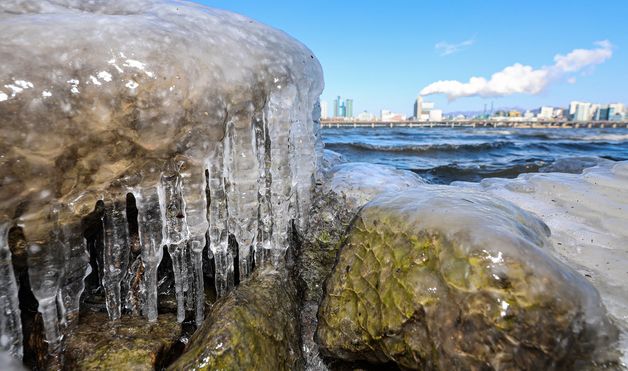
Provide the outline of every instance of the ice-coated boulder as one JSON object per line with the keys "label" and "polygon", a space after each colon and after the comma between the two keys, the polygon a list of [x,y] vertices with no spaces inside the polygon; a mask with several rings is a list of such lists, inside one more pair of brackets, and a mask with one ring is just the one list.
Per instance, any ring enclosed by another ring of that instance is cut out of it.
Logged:
{"label": "ice-coated boulder", "polygon": [[389,166],[364,163],[343,163],[342,156],[332,151],[325,150],[323,161],[323,182],[317,186],[312,199],[309,228],[300,234],[300,246],[297,253],[297,263],[302,291],[303,307],[301,313],[304,356],[309,369],[319,369],[324,366],[318,352],[318,346],[313,339],[317,323],[316,313],[323,294],[323,283],[331,271],[335,261],[340,242],[344,235],[351,220],[362,206],[381,193],[389,191],[399,191],[423,185],[424,181],[417,175],[409,171],[395,169]]}
{"label": "ice-coated boulder", "polygon": [[[288,228],[293,224],[304,229],[320,150],[317,140],[319,113],[318,98],[322,88],[322,69],[310,50],[284,33],[239,15],[182,1],[150,0],[132,1],[8,0],[0,2],[0,237],[1,265],[9,264],[6,232],[18,228],[24,237],[31,287],[43,316],[49,345],[55,350],[63,335],[58,322],[76,315],[89,266],[86,245],[95,246],[98,275],[105,291],[110,318],[120,318],[129,261],[129,240],[140,240],[142,270],[143,313],[153,322],[157,316],[157,270],[165,244],[172,259],[180,321],[185,317],[184,300],[194,308],[197,324],[203,319],[202,251],[209,242],[218,295],[225,295],[234,284],[234,258],[241,280],[248,276],[253,265],[278,264],[288,245]],[[1,332],[11,340],[0,347],[19,356],[19,311],[11,310],[13,316]],[[4,310],[15,305],[15,285],[6,269],[0,275]],[[89,214],[99,230],[86,241],[82,220]],[[229,249],[229,239],[234,239],[238,249]]]}
{"label": "ice-coated boulder", "polygon": [[341,248],[336,265],[326,283],[326,292],[319,311],[317,338],[323,354],[342,359],[375,362],[394,362],[405,369],[554,369],[578,367],[592,360],[606,360],[605,349],[617,336],[616,330],[609,321],[596,289],[582,276],[558,260],[547,250],[549,230],[539,219],[508,202],[476,192],[447,186],[425,186],[413,190],[383,194],[365,206],[354,220]]}
{"label": "ice-coated boulder", "polygon": [[299,337],[298,312],[298,299],[294,280],[286,270],[272,270],[268,267],[266,272],[258,271],[248,280],[215,304],[203,325],[192,337],[182,356],[167,369],[172,370],[302,370],[302,360]]}
{"label": "ice-coated boulder", "polygon": [[[623,352],[623,363],[628,365],[628,188],[628,161],[618,162],[596,160],[588,162],[598,166],[586,169],[580,174],[549,173],[539,174],[524,174],[515,179],[486,179],[479,183],[453,183],[457,186],[476,189],[496,197],[501,197],[542,218],[552,230],[551,241],[556,252],[597,288],[608,311],[617,320],[622,330],[622,339],[620,348]],[[572,166],[579,166],[580,162],[576,161]]]}

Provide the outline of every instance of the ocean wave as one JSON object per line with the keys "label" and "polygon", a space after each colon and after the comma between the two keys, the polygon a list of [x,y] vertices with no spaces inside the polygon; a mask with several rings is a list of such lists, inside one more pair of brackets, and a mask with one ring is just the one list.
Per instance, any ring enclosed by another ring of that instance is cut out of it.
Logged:
{"label": "ocean wave", "polygon": [[499,149],[514,145],[514,143],[509,141],[497,141],[495,142],[452,144],[447,143],[439,144],[411,145],[389,145],[365,143],[338,142],[334,143],[326,143],[326,148],[334,149],[335,148],[350,148],[360,150],[384,152],[418,153],[441,152],[461,152],[459,151],[475,152]]}
{"label": "ocean wave", "polygon": [[582,135],[562,135],[559,133],[517,133],[518,136],[522,138],[544,139],[547,140],[565,140],[583,142],[604,142],[602,143],[611,142],[621,142],[628,141],[628,134],[604,134]]}

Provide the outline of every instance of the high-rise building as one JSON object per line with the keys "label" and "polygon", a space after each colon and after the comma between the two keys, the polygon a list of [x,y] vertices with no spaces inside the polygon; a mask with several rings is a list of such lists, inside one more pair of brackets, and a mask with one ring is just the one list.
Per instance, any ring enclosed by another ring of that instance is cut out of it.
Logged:
{"label": "high-rise building", "polygon": [[592,104],[587,102],[570,102],[570,116],[573,121],[590,121],[593,117]]}
{"label": "high-rise building", "polygon": [[597,109],[594,114],[594,115],[593,119],[597,121],[605,121],[609,119],[609,106],[607,105],[602,105],[597,108]]}
{"label": "high-rise building", "polygon": [[423,105],[422,107],[423,99],[421,95],[418,95],[418,96],[414,104],[414,116],[416,120],[421,120],[421,116],[423,111]]}
{"label": "high-rise building", "polygon": [[333,117],[340,117],[339,112],[340,114],[339,108],[340,110],[340,106],[341,100],[339,95],[334,101],[333,113]]}
{"label": "high-rise building", "polygon": [[343,117],[352,118],[353,118],[353,99],[346,99],[345,104],[345,116]]}
{"label": "high-rise building", "polygon": [[415,119],[419,121],[423,121],[432,120],[430,117],[430,112],[434,109],[435,105],[433,102],[424,102],[423,97],[419,95],[416,100],[414,106],[414,115]]}
{"label": "high-rise building", "polygon": [[327,119],[328,117],[328,106],[327,101],[322,101],[320,102],[321,114],[321,118],[323,119]]}
{"label": "high-rise building", "polygon": [[552,107],[546,106],[542,106],[540,109],[538,116],[538,118],[543,119],[552,119],[554,114],[554,108]]}
{"label": "high-rise building", "polygon": [[624,104],[620,103],[612,103],[614,104],[609,104],[608,117],[609,120],[614,121],[619,121],[624,119],[625,113],[625,108]]}

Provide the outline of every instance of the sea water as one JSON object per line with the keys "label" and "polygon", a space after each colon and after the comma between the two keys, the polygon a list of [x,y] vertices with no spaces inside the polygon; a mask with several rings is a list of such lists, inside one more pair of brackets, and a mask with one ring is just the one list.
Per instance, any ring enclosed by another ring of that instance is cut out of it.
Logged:
{"label": "sea water", "polygon": [[489,177],[516,178],[520,173],[539,172],[564,172],[577,173],[604,160],[620,161],[628,159],[628,129],[618,128],[594,129],[583,128],[573,129],[468,128],[467,128],[323,128],[322,136],[326,148],[341,154],[350,162],[360,161],[386,165],[415,172],[431,183],[448,184],[454,181],[478,181]]}

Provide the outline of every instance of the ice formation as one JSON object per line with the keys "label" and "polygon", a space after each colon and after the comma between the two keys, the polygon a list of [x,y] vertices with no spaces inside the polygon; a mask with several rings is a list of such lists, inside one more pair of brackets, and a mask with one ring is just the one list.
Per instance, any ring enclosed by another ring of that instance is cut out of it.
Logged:
{"label": "ice formation", "polygon": [[628,365],[628,292],[628,247],[626,243],[628,237],[628,161],[621,162],[603,161],[597,166],[587,169],[581,174],[549,173],[520,175],[517,179],[486,179],[479,183],[454,183],[455,185],[479,189],[507,200],[541,217],[550,228],[552,245],[557,253],[591,282],[599,291],[607,309],[618,321],[623,331],[622,347],[624,351],[623,362]]}
{"label": "ice formation", "polygon": [[[279,262],[288,244],[289,227],[305,228],[311,190],[321,149],[317,142],[322,70],[311,51],[284,33],[235,14],[177,1],[145,0],[131,2],[60,0],[9,0],[0,2],[0,169],[1,283],[0,302],[3,313],[1,348],[19,357],[21,337],[16,283],[13,277],[7,230],[21,227],[27,243],[29,282],[43,316],[47,340],[53,350],[61,341],[63,330],[77,316],[84,279],[90,270],[88,245],[99,251],[97,268],[111,319],[120,318],[129,268],[130,236],[126,198],[135,198],[143,272],[143,312],[151,322],[157,318],[157,269],[162,259],[164,245],[172,258],[179,320],[183,320],[186,308],[194,308],[196,321],[203,320],[203,296],[202,253],[207,243],[215,265],[215,282],[218,295],[223,295],[234,286],[235,263],[241,280],[249,275],[253,266]],[[93,215],[101,231],[85,239],[85,216]],[[232,249],[231,238],[237,243],[237,251]]]}
{"label": "ice formation", "polygon": [[328,180],[323,187],[326,192],[333,192],[345,198],[349,207],[356,209],[362,206],[373,199],[377,195],[388,192],[399,192],[409,188],[414,188],[425,184],[425,181],[418,175],[410,171],[397,169],[390,166],[366,163],[342,163],[333,167],[326,175]]}
{"label": "ice formation", "polygon": [[605,363],[614,361],[614,354],[607,354],[608,346],[614,343],[618,331],[608,319],[597,291],[586,278],[553,256],[549,249],[549,229],[541,220],[509,202],[485,193],[448,186],[424,185],[408,190],[384,193],[365,205],[354,218],[341,244],[334,269],[325,284],[325,296],[319,308],[317,338],[323,354],[351,361],[358,360],[380,363],[392,361],[404,369],[470,370],[475,369],[581,369],[588,359]]}
{"label": "ice formation", "polygon": [[22,358],[22,346],[21,325],[20,312],[18,300],[18,289],[14,274],[8,240],[9,224],[0,224],[0,278],[1,282],[0,289],[0,309],[2,310],[0,318],[0,352],[7,351],[18,358]]}

